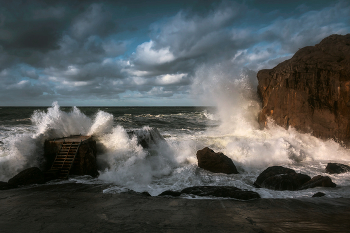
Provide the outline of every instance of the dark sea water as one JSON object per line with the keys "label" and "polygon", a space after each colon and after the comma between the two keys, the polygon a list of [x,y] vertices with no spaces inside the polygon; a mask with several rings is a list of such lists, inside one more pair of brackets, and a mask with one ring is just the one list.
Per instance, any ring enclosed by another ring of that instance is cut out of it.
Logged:
{"label": "dark sea water", "polygon": [[[270,122],[267,129],[260,130],[256,118],[260,106],[252,102],[239,108],[187,107],[61,107],[55,102],[51,107],[0,107],[0,181],[6,181],[23,169],[33,166],[40,166],[43,160],[43,143],[45,139],[67,136],[74,134],[94,135],[98,139],[97,143],[107,149],[103,153],[98,155],[99,177],[94,179],[88,176],[70,178],[67,182],[94,183],[107,183],[111,184],[106,193],[122,192],[128,189],[148,192],[152,195],[157,195],[166,189],[177,190],[196,185],[233,185],[240,188],[256,191],[264,198],[290,198],[307,197],[319,191],[326,193],[328,197],[350,197],[350,174],[329,175],[323,170],[328,162],[350,163],[350,152],[332,140],[324,141],[307,134],[301,134],[291,128],[286,130]],[[255,188],[253,184],[257,176],[266,168],[275,165],[285,166],[312,177],[316,175],[327,175],[338,185],[336,189],[318,188],[300,191],[275,191]],[[196,151],[206,146],[222,152],[233,160],[241,174],[226,175],[207,172],[197,167]],[[126,132],[130,130],[148,131],[152,128],[157,128],[166,141],[152,151],[142,148],[135,139],[130,139]]]}

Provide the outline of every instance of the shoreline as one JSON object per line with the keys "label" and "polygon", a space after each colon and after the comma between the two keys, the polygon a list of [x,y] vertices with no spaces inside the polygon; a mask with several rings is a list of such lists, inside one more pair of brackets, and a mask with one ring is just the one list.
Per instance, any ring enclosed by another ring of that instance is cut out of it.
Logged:
{"label": "shoreline", "polygon": [[193,199],[166,197],[153,197],[131,192],[127,193],[105,194],[101,192],[107,185],[70,183],[25,187],[0,191],[0,228],[2,233],[13,232],[61,232],[65,231],[74,232],[187,232],[191,231],[198,232],[347,232],[350,227],[350,198],[330,198],[324,197],[316,198],[280,199],[257,199],[249,201],[241,201],[230,199]]}

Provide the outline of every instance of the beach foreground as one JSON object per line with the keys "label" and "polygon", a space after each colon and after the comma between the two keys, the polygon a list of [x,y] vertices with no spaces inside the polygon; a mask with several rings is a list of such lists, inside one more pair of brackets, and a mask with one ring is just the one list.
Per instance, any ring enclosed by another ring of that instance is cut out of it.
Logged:
{"label": "beach foreground", "polygon": [[13,232],[160,232],[347,232],[350,227],[350,199],[346,198],[333,199],[324,197],[320,198],[286,199],[260,199],[249,201],[240,201],[229,199],[193,199],[158,197],[152,197],[134,193],[106,194],[101,192],[107,185],[66,183],[14,189],[0,191],[0,228],[2,233]]}

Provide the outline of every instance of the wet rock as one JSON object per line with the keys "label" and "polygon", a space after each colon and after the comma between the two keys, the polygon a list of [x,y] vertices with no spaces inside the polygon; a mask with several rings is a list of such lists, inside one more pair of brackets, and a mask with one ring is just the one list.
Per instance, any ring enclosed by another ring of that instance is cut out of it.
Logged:
{"label": "wet rock", "polygon": [[132,190],[129,189],[127,192],[128,194],[132,194],[146,196],[151,196],[148,192],[144,191],[145,192],[139,192]]}
{"label": "wet rock", "polygon": [[0,190],[6,190],[10,189],[17,188],[17,185],[6,183],[8,182],[4,182],[0,181]]}
{"label": "wet rock", "polygon": [[186,188],[181,191],[181,193],[194,195],[201,196],[207,196],[220,197],[233,198],[243,200],[248,200],[260,198],[259,194],[255,192],[246,190],[242,190],[238,188],[231,186],[196,186],[192,187]]}
{"label": "wet rock", "polygon": [[232,161],[232,160],[222,153],[215,153],[214,151],[207,147],[203,148],[205,149],[199,150],[197,151],[196,156],[197,154],[198,165],[199,167],[212,172],[217,173],[234,174],[238,174],[236,167]]}
{"label": "wet rock", "polygon": [[37,184],[41,184],[45,183],[45,178],[44,174],[40,169],[36,167],[31,167],[33,168],[29,168],[22,171],[9,180],[8,183],[12,185],[24,185]]}
{"label": "wet rock", "polygon": [[326,172],[332,174],[338,174],[343,173],[350,172],[350,166],[348,166],[343,164],[337,163],[328,163],[326,167]]}
{"label": "wet rock", "polygon": [[141,192],[140,194],[144,196],[151,196],[148,192],[144,191],[146,192]]}
{"label": "wet rock", "polygon": [[305,183],[310,180],[312,180],[310,176],[298,173],[292,173],[288,174],[279,174],[274,176],[268,177],[270,178],[265,179],[261,185],[262,188],[266,188],[269,189],[282,191],[284,190],[288,190],[292,191],[297,190]]}
{"label": "wet rock", "polygon": [[258,89],[258,93],[262,100],[262,109],[258,116],[258,120],[262,128],[266,126],[268,118],[272,118],[275,123],[286,128],[291,126],[302,132],[312,133],[314,136],[322,138],[333,138],[346,144],[350,143],[350,45],[350,34],[345,35],[332,35],[324,39],[318,44],[314,46],[310,46],[299,49],[292,58],[281,63],[272,69],[259,70],[257,77],[259,82]]}
{"label": "wet rock", "polygon": [[288,174],[296,174],[296,173],[293,169],[287,168],[280,166],[271,166],[273,167],[269,167],[266,169],[259,175],[254,183],[255,186],[257,187],[261,187],[262,184],[267,178],[272,177],[277,175]]}
{"label": "wet rock", "polygon": [[162,142],[165,142],[165,140],[163,136],[161,135],[157,129],[158,128],[141,128],[143,129],[139,129],[131,130],[127,132],[129,137],[131,138],[135,136],[136,136],[139,146],[140,144],[143,148],[147,149]]}
{"label": "wet rock", "polygon": [[312,197],[321,197],[326,195],[327,194],[320,192],[315,193]]}
{"label": "wet rock", "polygon": [[177,197],[181,195],[182,193],[178,191],[167,190],[158,195],[159,196],[170,196]]}
{"label": "wet rock", "polygon": [[327,176],[323,176],[320,175],[313,177],[311,180],[302,185],[303,186],[299,189],[305,189],[317,187],[336,187],[336,184],[332,182],[331,178]]}

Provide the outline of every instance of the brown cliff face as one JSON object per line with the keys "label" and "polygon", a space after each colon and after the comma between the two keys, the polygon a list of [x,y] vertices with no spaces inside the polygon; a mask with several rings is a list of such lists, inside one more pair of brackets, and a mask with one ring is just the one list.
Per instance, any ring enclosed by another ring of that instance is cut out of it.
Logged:
{"label": "brown cliff face", "polygon": [[274,68],[259,71],[257,75],[259,83],[258,88],[258,92],[262,100],[263,108],[259,115],[259,122],[262,127],[266,126],[267,117],[271,117],[277,124],[287,128],[291,126],[302,132],[311,132],[314,136],[326,139],[333,138],[344,143],[349,144],[350,140],[350,33],[344,36],[340,35],[332,35],[324,39],[318,44],[314,46],[309,46],[301,49],[290,59],[281,63]]}

